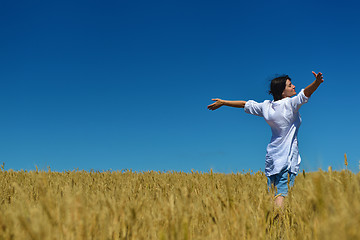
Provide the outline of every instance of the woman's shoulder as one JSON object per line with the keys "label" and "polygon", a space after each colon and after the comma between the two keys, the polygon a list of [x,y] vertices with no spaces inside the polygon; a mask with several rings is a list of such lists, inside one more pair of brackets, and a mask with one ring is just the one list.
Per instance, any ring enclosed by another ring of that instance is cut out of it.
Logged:
{"label": "woman's shoulder", "polygon": [[268,100],[269,102],[270,103],[274,105],[282,105],[288,103],[290,100],[290,98],[284,98],[276,101],[270,100],[272,101]]}
{"label": "woman's shoulder", "polygon": [[272,100],[266,100],[262,103],[266,104],[270,104],[274,101]]}

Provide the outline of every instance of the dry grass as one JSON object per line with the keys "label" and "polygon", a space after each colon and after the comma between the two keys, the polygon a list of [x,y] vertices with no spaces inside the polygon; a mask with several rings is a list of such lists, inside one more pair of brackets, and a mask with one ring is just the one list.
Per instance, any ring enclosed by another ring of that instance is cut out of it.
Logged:
{"label": "dry grass", "polygon": [[360,239],[360,174],[354,174],[349,171],[316,172],[298,175],[293,188],[286,200],[286,207],[282,210],[274,209],[273,200],[266,188],[266,178],[262,172],[251,174],[217,174],[213,173],[149,172],[135,173],[130,171],[120,172],[97,172],[75,171],[62,172],[28,171],[8,171],[0,171],[0,239],[158,239]]}

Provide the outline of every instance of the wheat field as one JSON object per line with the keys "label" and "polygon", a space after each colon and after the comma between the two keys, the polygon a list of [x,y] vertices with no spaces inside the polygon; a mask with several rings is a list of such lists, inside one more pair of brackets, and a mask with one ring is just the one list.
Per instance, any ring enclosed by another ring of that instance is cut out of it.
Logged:
{"label": "wheat field", "polygon": [[0,239],[36,239],[40,240],[51,239],[122,239],[360,239],[360,174],[355,174],[347,170],[326,172],[321,170],[309,173],[302,172],[296,177],[295,185],[290,192],[283,209],[276,208],[273,203],[273,197],[267,190],[266,177],[262,172],[225,174],[209,172],[150,172],[114,171],[99,172],[76,171],[52,172],[49,168],[48,171],[25,171],[1,170],[0,175]]}

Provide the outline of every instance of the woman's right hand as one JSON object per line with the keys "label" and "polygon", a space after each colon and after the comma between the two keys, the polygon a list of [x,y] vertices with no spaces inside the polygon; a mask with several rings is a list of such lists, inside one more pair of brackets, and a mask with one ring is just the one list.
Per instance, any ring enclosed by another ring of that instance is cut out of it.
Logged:
{"label": "woman's right hand", "polygon": [[207,106],[208,109],[211,110],[215,110],[224,105],[224,103],[222,99],[215,98],[217,99],[212,99],[212,101],[216,101],[214,103]]}

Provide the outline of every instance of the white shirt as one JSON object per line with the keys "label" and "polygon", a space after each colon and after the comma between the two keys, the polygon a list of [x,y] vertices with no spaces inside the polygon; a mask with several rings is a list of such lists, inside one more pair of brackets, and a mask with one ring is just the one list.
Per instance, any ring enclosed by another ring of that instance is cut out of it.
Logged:
{"label": "white shirt", "polygon": [[298,149],[297,135],[301,122],[301,118],[299,113],[299,109],[303,104],[308,102],[308,98],[304,94],[304,90],[302,89],[299,94],[291,98],[287,97],[277,101],[266,100],[262,103],[258,103],[252,100],[247,101],[244,108],[245,112],[251,114],[264,117],[265,121],[270,125],[272,133],[271,140],[267,147],[267,151],[265,165],[265,173],[267,177],[278,173],[285,168],[289,169],[292,173],[297,174],[301,160]]}

